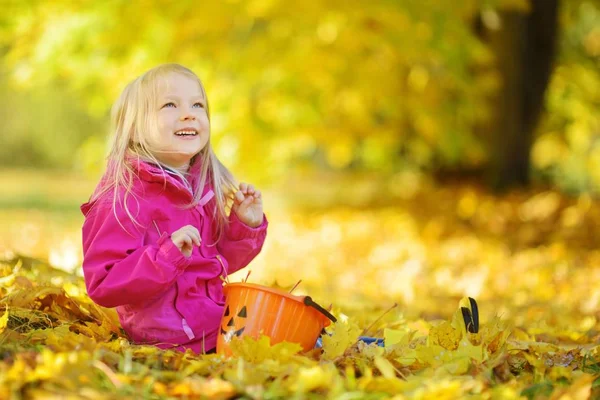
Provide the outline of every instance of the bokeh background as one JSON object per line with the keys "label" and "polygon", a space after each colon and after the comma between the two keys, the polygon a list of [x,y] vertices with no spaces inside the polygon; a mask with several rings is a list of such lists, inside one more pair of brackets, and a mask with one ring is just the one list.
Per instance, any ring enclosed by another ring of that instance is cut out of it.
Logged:
{"label": "bokeh background", "polygon": [[[80,226],[83,220],[78,207],[87,200],[104,168],[110,107],[128,81],[159,63],[178,62],[194,70],[205,83],[211,104],[212,142],[217,154],[241,181],[251,182],[263,189],[271,227],[265,250],[251,266],[251,280],[288,287],[303,279],[298,291],[310,292],[323,302],[359,308],[371,303],[376,307],[400,302],[405,313],[449,315],[455,303],[445,301],[469,294],[496,303],[487,312],[508,316],[516,308],[569,298],[562,306],[590,313],[600,301],[594,265],[600,258],[596,250],[596,197],[600,192],[600,0],[437,0],[305,1],[293,4],[279,0],[149,1],[1,0],[0,19],[0,249],[8,257],[34,257],[70,273],[81,274]],[[575,295],[565,283],[579,280],[581,290]],[[531,314],[514,312],[523,322]],[[588,319],[584,328],[596,324]]]}

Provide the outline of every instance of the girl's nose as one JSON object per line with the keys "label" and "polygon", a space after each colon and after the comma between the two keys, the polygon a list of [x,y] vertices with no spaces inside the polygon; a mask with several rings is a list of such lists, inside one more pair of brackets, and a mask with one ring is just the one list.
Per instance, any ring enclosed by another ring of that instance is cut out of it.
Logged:
{"label": "girl's nose", "polygon": [[190,110],[184,110],[181,115],[180,118],[182,121],[189,120],[195,120],[196,118]]}

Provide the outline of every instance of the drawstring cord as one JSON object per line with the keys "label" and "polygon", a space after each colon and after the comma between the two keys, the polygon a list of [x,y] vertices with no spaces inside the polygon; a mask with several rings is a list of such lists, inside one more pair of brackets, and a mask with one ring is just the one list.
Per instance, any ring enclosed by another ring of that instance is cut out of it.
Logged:
{"label": "drawstring cord", "polygon": [[158,231],[159,236],[162,236],[162,234],[155,220],[152,220],[152,223],[153,221],[155,228],[156,226],[157,233]]}

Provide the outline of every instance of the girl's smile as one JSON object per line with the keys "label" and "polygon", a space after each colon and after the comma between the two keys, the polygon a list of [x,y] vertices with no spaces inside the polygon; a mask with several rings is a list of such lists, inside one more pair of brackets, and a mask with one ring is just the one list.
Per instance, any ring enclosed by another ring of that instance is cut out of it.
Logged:
{"label": "girl's smile", "polygon": [[176,134],[174,135],[184,138],[191,139],[197,136],[198,134],[197,130],[194,128],[184,128],[174,133]]}

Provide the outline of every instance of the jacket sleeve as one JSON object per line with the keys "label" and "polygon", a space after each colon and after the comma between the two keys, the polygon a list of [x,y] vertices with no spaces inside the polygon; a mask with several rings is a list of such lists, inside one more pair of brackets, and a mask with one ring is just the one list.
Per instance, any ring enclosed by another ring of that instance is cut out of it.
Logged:
{"label": "jacket sleeve", "polygon": [[96,204],[88,213],[82,229],[83,249],[84,254],[83,269],[86,286],[90,298],[98,304],[105,307],[114,307],[122,305],[139,303],[167,289],[183,272],[190,262],[172,242],[169,235],[163,234],[156,243],[144,245],[145,222],[138,220],[138,224],[133,223],[125,211],[119,208],[114,213],[111,205]]}
{"label": "jacket sleeve", "polygon": [[233,273],[245,267],[260,253],[266,237],[268,222],[264,214],[262,224],[255,228],[252,228],[240,221],[235,212],[231,211],[229,218],[229,223],[224,233],[224,235],[218,243],[217,248],[221,254],[225,257],[228,262],[228,274]]}

